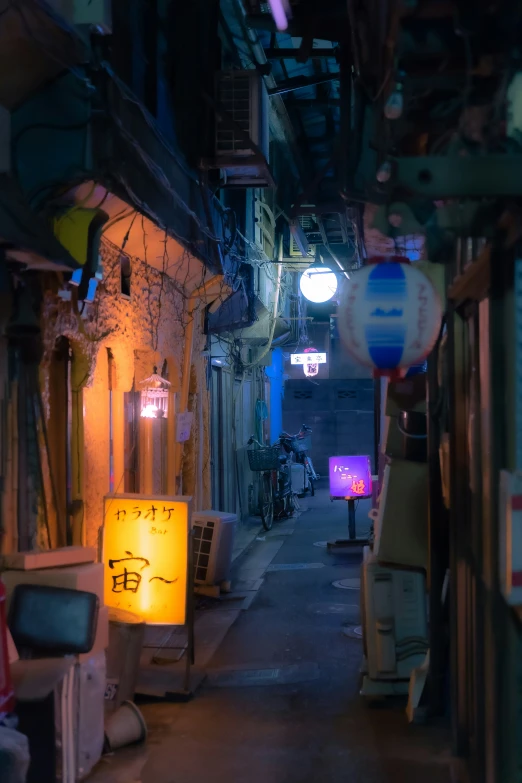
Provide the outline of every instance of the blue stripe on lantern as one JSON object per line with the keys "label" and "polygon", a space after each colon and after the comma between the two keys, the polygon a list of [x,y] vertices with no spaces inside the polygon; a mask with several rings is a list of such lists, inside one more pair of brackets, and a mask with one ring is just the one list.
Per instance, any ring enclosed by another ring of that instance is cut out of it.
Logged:
{"label": "blue stripe on lantern", "polygon": [[369,324],[365,326],[365,337],[368,349],[369,356],[376,367],[380,369],[392,369],[396,367],[400,361],[404,350],[406,331],[406,327],[402,325],[391,325],[380,323],[376,324]]}
{"label": "blue stripe on lantern", "polygon": [[402,356],[403,349],[402,347],[394,348],[388,346],[369,348],[369,355],[376,368],[382,370],[388,370],[395,369],[398,365]]}
{"label": "blue stripe on lantern", "polygon": [[407,291],[406,279],[402,265],[394,263],[383,263],[375,266],[372,270],[368,278],[366,289],[366,299],[370,301],[374,299],[389,299],[402,300],[406,298]]}

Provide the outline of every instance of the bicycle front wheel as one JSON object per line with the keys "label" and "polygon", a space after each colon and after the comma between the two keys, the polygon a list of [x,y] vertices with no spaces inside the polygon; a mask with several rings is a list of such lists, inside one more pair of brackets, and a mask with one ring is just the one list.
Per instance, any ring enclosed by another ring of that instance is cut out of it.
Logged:
{"label": "bicycle front wheel", "polygon": [[274,508],[271,475],[270,473],[263,473],[261,480],[260,493],[260,508],[263,527],[268,531],[272,529],[274,516]]}

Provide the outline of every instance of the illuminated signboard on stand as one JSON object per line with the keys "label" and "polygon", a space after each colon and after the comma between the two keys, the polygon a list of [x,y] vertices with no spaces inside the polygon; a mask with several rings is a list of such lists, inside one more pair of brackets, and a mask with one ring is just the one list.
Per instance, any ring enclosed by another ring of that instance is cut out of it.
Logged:
{"label": "illuminated signboard on stand", "polygon": [[372,493],[372,481],[370,460],[369,456],[358,456],[329,457],[329,466],[330,498],[352,500],[370,497]]}
{"label": "illuminated signboard on stand", "polygon": [[189,526],[191,499],[186,497],[150,496],[125,494],[107,496],[104,500],[103,559],[105,567],[104,601],[107,606],[133,612],[149,624],[185,625],[187,617],[187,590],[189,551]]}

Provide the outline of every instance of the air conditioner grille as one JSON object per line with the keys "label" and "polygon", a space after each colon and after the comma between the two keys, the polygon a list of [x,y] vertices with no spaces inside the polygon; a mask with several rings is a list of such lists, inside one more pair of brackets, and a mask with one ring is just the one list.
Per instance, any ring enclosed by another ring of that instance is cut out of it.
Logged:
{"label": "air conditioner grille", "polygon": [[310,391],[306,390],[295,390],[294,393],[294,399],[300,400],[305,399],[312,399],[313,395],[311,389]]}
{"label": "air conditioner grille", "polygon": [[[313,216],[309,215],[302,215],[298,217],[299,224],[301,228],[308,237],[309,233],[314,231],[315,223]],[[290,235],[290,256],[295,257],[302,257],[302,252],[293,234]],[[308,244],[308,251],[307,255],[312,258],[315,257],[316,249],[316,244]]]}
{"label": "air conditioner grille", "polygon": [[194,560],[195,576],[196,580],[206,581],[209,564],[213,538],[214,534],[214,523],[208,523],[204,526],[196,523],[194,526]]}
{"label": "air conditioner grille", "polygon": [[239,130],[251,137],[252,132],[251,125],[251,106],[250,102],[251,88],[251,79],[249,75],[238,72],[232,72],[228,78],[222,77],[218,83],[218,102],[226,113],[228,119],[238,126],[238,130],[229,127],[222,123],[218,123],[217,132],[217,150],[221,153],[231,153],[243,150],[247,147],[244,136]]}

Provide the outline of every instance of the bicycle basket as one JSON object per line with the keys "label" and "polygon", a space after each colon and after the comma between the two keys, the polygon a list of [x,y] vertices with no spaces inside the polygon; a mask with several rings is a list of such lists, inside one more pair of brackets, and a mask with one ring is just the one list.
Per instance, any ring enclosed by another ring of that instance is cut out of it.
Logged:
{"label": "bicycle basket", "polygon": [[295,439],[294,444],[295,442],[295,449],[296,453],[302,453],[311,451],[311,435],[308,435],[303,438]]}
{"label": "bicycle basket", "polygon": [[279,445],[274,447],[267,447],[247,450],[248,457],[250,468],[253,472],[269,471],[278,469],[280,465],[279,461],[280,449]]}

